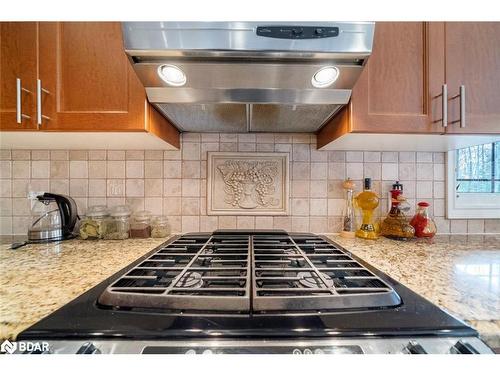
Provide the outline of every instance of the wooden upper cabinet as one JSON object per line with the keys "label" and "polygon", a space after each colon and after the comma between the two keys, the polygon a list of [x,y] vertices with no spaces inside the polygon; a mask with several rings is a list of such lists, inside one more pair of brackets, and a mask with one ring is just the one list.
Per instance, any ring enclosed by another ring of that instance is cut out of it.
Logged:
{"label": "wooden upper cabinet", "polygon": [[[470,133],[474,134],[481,133],[500,133],[500,23],[476,22],[450,22],[445,24],[446,32],[445,42],[446,58],[446,81],[448,85],[449,105],[449,124],[446,130],[447,133]],[[465,107],[464,115],[461,128],[460,115],[460,85],[465,86],[465,93],[464,97]]]}
{"label": "wooden upper cabinet", "polygon": [[[37,23],[0,23],[1,64],[0,71],[0,130],[22,130],[98,132],[144,132],[153,134],[175,147],[180,148],[179,131],[156,111],[148,102],[144,88],[133,70],[124,51],[120,22],[41,22]],[[21,124],[16,123],[16,78],[21,79],[23,89],[21,95],[22,113],[26,115]]]}
{"label": "wooden upper cabinet", "polygon": [[377,22],[375,29],[373,53],[353,90],[352,99],[352,129],[358,132],[440,133],[444,131],[440,123],[435,122],[439,117],[434,118],[432,114],[439,116],[434,110],[438,109],[440,100],[437,96],[441,93],[441,85],[443,81],[443,58],[442,43],[439,43],[439,35],[443,31],[439,26],[423,22]]}
{"label": "wooden upper cabinet", "polygon": [[[0,27],[0,130],[31,130],[36,129],[36,120],[35,98],[37,70],[37,22],[1,22]],[[21,123],[18,123],[18,101],[20,105],[20,113],[26,116],[21,116]],[[21,86],[20,95],[18,99],[17,79],[20,79]]]}
{"label": "wooden upper cabinet", "polygon": [[123,50],[121,27],[119,23],[101,22],[49,22],[39,24],[40,42],[40,77],[42,85],[48,92],[43,94],[43,114],[51,119],[44,119],[41,128],[45,130],[82,131],[144,130],[145,124],[146,99],[144,89],[134,72]]}
{"label": "wooden upper cabinet", "polygon": [[442,85],[444,81],[444,56],[443,43],[444,27],[442,23],[410,22],[376,22],[373,51],[353,90],[350,104],[318,133],[319,148],[346,133],[443,133],[444,129],[441,121]]}

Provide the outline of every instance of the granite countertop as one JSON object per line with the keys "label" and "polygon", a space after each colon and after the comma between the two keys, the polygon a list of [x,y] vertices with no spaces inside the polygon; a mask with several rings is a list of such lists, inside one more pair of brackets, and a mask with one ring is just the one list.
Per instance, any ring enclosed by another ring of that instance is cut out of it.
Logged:
{"label": "granite countertop", "polygon": [[[477,329],[484,340],[492,347],[500,348],[500,236],[439,236],[430,241],[397,242],[383,238],[377,241],[346,239],[336,236],[329,237],[351,252],[457,317],[463,319]],[[11,250],[8,245],[0,245],[0,339],[15,339],[17,334],[129,264],[167,239],[130,239],[125,241],[89,241],[73,240],[50,244],[28,245],[17,250]]]}
{"label": "granite countertop", "polygon": [[94,241],[72,240],[47,244],[27,245],[16,250],[11,250],[9,244],[0,245],[0,340],[6,338],[13,339],[22,331],[121,269],[167,240],[163,239],[131,239],[123,241]]}
{"label": "granite countertop", "polygon": [[500,348],[500,235],[459,235],[447,236],[441,235],[431,239],[422,239],[405,242],[395,241],[384,238],[375,241],[356,239],[345,239],[338,236],[328,236],[352,253],[411,289],[448,312],[477,329],[481,336],[491,347]]}

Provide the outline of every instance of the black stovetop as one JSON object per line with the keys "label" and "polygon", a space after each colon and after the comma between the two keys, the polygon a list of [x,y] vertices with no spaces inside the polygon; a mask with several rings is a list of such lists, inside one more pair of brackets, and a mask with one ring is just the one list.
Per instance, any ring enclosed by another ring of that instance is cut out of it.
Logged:
{"label": "black stovetop", "polygon": [[[312,337],[377,336],[477,336],[477,332],[385,274],[375,269],[353,255],[349,255],[383,280],[395,290],[403,303],[394,307],[333,310],[312,312],[230,313],[175,311],[130,308],[118,309],[100,305],[97,300],[111,283],[157,250],[155,249],[124,269],[120,271],[21,333],[18,338],[22,340],[43,339],[80,339],[89,338],[154,339],[207,337],[228,338]],[[274,232],[266,231],[232,231],[227,234],[269,234]]]}

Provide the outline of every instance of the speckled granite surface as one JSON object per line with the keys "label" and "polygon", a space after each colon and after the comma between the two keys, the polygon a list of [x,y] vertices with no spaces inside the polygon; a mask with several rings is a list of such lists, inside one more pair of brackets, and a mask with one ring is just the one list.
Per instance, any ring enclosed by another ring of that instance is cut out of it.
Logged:
{"label": "speckled granite surface", "polygon": [[354,254],[460,319],[464,320],[478,330],[482,337],[491,347],[500,348],[500,236],[496,235],[487,236],[479,235],[455,235],[453,236],[438,236],[434,239],[403,242],[389,240],[384,238],[374,241],[355,239],[344,239],[338,236],[328,236]]}
{"label": "speckled granite surface", "polygon": [[125,241],[89,241],[73,240],[50,244],[28,245],[17,250],[11,250],[8,245],[0,245],[0,338],[15,338],[17,334],[129,264],[167,239],[130,239]]}
{"label": "speckled granite surface", "polygon": [[[402,243],[384,239],[378,241],[348,240],[335,236],[330,237],[353,253],[459,318],[464,319],[478,330],[483,338],[493,347],[500,347],[500,236],[441,236],[432,241]],[[92,287],[165,241],[159,238],[146,240],[106,241],[97,242],[72,240],[56,244],[30,245],[15,251],[9,249],[7,245],[0,245],[0,338],[15,338],[18,333]]]}

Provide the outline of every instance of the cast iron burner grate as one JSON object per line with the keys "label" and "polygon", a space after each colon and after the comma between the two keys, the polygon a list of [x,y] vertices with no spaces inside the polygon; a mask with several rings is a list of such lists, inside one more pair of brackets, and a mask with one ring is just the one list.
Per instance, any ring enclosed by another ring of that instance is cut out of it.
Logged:
{"label": "cast iron burner grate", "polygon": [[158,250],[113,282],[98,299],[101,304],[118,307],[179,310],[259,312],[329,310],[396,306],[401,303],[399,296],[390,286],[349,255],[346,251],[336,244],[319,236],[308,234],[295,234],[289,235],[285,232],[258,234],[241,232],[215,233],[211,234],[187,234],[161,246]]}

